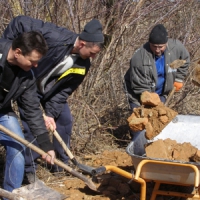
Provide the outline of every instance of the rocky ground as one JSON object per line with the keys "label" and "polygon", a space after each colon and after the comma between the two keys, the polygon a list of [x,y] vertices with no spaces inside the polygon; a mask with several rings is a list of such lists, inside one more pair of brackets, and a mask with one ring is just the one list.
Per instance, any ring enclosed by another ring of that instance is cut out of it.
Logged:
{"label": "rocky ground", "polygon": [[[83,173],[88,179],[92,180],[98,191],[94,191],[89,188],[83,181],[67,173],[54,174],[50,173],[50,169],[45,163],[41,163],[37,171],[37,175],[45,184],[45,185],[62,194],[66,196],[65,200],[140,200],[140,185],[128,179],[109,171],[97,177],[93,177],[84,173]],[[77,159],[79,162],[92,167],[97,167],[109,165],[116,166],[124,170],[129,173],[133,173],[134,169],[132,161],[130,156],[126,153],[124,148],[122,149],[118,149],[113,148],[113,149],[102,151],[102,153],[96,154],[88,154],[81,158],[77,156]],[[151,195],[154,184],[153,182],[148,182],[147,187],[146,200],[150,200]],[[182,187],[173,185],[162,185],[166,190],[179,191],[183,192]],[[158,196],[155,200],[178,200],[179,198],[163,196]],[[4,171],[2,167],[1,172]],[[76,168],[80,173],[82,172]],[[72,167],[75,168],[75,166]]]}
{"label": "rocky ground", "polygon": [[[90,189],[85,182],[65,172],[58,174],[54,174],[50,173],[50,167],[45,163],[40,163],[39,167],[36,173],[39,178],[45,183],[45,185],[64,195],[66,200],[140,200],[140,185],[124,177],[110,171],[108,171],[103,174],[96,177],[86,174],[73,165],[72,167],[85,176],[96,186],[97,190],[95,191]],[[142,97],[142,101],[147,103],[147,104],[134,110],[133,114],[128,118],[129,125],[131,129],[136,131],[145,129],[148,130],[146,134],[146,138],[151,139],[160,133],[163,128],[178,114],[169,108],[160,103],[157,97],[147,94]],[[129,173],[129,174],[134,173],[134,167],[130,156],[125,151],[126,147],[122,148],[117,147],[116,145],[111,144],[107,146],[103,145],[101,151],[91,152],[87,154],[85,153],[81,156],[76,156],[79,162],[95,168],[109,165],[118,167]],[[199,162],[199,151],[188,143],[180,144],[173,140],[168,139],[166,140],[159,140],[148,145],[145,148],[147,156],[153,158],[161,158],[170,160],[189,161],[195,161]],[[162,190],[167,190],[179,192],[185,192],[186,188],[181,186],[161,184]],[[150,200],[152,192],[154,186],[154,182],[147,182],[146,200]],[[157,196],[156,200],[180,200],[180,197],[164,196]],[[98,141],[104,143],[100,140],[102,136],[95,137],[94,143]],[[2,158],[1,164],[2,168],[1,171],[2,181],[3,179],[2,175],[4,162]],[[1,152],[2,156],[5,153]],[[106,140],[105,136],[104,140]]]}
{"label": "rocky ground", "polygon": [[[61,177],[56,177],[48,173],[45,169],[41,167],[37,173],[40,178],[44,181],[46,185],[63,194],[66,195],[66,200],[140,200],[140,186],[139,184],[114,173],[109,171],[101,175],[96,178],[89,176],[85,174],[89,179],[91,179],[96,186],[98,191],[94,191],[90,189],[86,185],[83,181],[71,176],[68,174],[67,176],[63,174]],[[105,150],[102,154],[96,155],[87,155],[80,161],[89,166],[96,167],[110,165],[116,166],[124,170],[129,173],[133,173],[134,169],[131,158],[123,149],[119,149],[115,150]],[[174,185],[170,185],[162,184],[161,186],[163,190],[175,191],[182,192],[186,192],[185,187]],[[148,182],[147,187],[146,200],[150,200],[151,195],[154,184],[153,182]],[[164,196],[157,196],[156,200],[180,200],[180,197]]]}

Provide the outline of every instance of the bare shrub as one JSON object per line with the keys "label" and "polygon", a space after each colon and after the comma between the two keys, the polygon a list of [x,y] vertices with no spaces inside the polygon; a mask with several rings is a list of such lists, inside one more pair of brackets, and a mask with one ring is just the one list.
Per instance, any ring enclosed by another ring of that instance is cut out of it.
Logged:
{"label": "bare shrub", "polygon": [[[84,151],[83,146],[95,151],[100,149],[102,144],[103,146],[109,141],[104,137],[110,135],[110,141],[116,140],[120,142],[125,142],[129,141],[127,124],[126,120],[130,113],[125,91],[123,87],[123,77],[126,71],[129,67],[129,62],[134,52],[143,44],[148,40],[148,36],[150,31],[155,24],[163,23],[167,29],[170,37],[180,39],[190,53],[192,62],[200,59],[199,53],[200,39],[200,19],[199,12],[200,2],[196,0],[96,0],[92,1],[88,0],[51,0],[31,0],[5,0],[1,0],[1,18],[0,31],[2,32],[13,17],[19,15],[26,15],[55,23],[60,26],[63,26],[79,33],[82,29],[86,22],[93,18],[97,18],[102,22],[106,38],[105,43],[105,47],[99,55],[92,61],[92,65],[89,73],[76,92],[68,99],[74,118],[73,139],[72,146],[74,150]],[[189,114],[187,113],[196,114],[200,112],[198,108],[199,89],[191,84],[191,75],[194,66],[191,64],[184,88],[174,96],[171,106],[180,113]],[[96,143],[95,138],[100,135],[99,139]]]}

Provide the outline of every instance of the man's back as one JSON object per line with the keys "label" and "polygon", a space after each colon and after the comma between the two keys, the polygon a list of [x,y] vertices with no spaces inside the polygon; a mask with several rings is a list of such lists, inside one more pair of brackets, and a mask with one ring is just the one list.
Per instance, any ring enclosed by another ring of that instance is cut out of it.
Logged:
{"label": "man's back", "polygon": [[42,20],[36,19],[26,16],[18,16],[11,21],[5,30],[2,36],[2,37],[7,39],[12,40],[16,37],[23,32],[34,31],[36,31],[41,32],[47,43],[48,47],[48,51],[46,55],[41,59],[38,65],[38,68],[35,68],[34,70],[36,78],[38,78],[42,76],[49,71],[64,58],[65,55],[69,55],[70,51],[73,49],[73,45],[77,36],[77,34],[65,28],[56,26],[55,24],[48,22],[43,22]]}

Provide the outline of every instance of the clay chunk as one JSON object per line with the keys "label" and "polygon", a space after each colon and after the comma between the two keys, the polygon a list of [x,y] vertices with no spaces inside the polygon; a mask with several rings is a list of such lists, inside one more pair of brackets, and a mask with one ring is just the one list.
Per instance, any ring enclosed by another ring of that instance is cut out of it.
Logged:
{"label": "clay chunk", "polygon": [[169,120],[170,119],[166,116],[160,116],[159,119],[163,124],[166,124]]}
{"label": "clay chunk", "polygon": [[133,112],[130,117],[129,116],[127,120],[128,122],[129,123],[136,118],[137,118],[135,114]]}
{"label": "clay chunk", "polygon": [[193,161],[198,162],[200,162],[200,150],[197,150],[196,154],[192,157]]}
{"label": "clay chunk", "polygon": [[193,64],[192,66],[194,70],[193,69],[192,76],[192,83],[196,86],[200,87],[200,60],[194,63]]}
{"label": "clay chunk", "polygon": [[147,91],[146,91],[142,93],[141,96],[140,101],[141,99],[141,104],[144,105],[156,106],[160,104],[158,103],[161,103],[159,96],[157,93],[151,93]]}
{"label": "clay chunk", "polygon": [[145,133],[145,137],[149,140],[151,140],[159,134],[170,122],[178,113],[165,105],[160,101],[160,99],[159,95],[155,93],[151,93],[147,91],[146,91],[142,93],[141,98],[142,103],[140,107],[135,107],[131,115],[127,120],[129,124],[129,126],[132,131],[139,131],[146,130]]}
{"label": "clay chunk", "polygon": [[170,67],[174,69],[176,69],[182,66],[186,63],[186,60],[182,60],[178,59],[176,60],[174,60],[171,64],[170,62]]}
{"label": "clay chunk", "polygon": [[133,119],[129,121],[129,126],[131,130],[136,131],[140,131],[145,129],[145,126],[148,122],[148,118],[138,118],[134,117],[136,118],[131,118]]}
{"label": "clay chunk", "polygon": [[152,126],[150,122],[148,122],[145,126],[146,132],[145,133],[145,137],[150,140],[151,139],[154,137],[154,131]]}
{"label": "clay chunk", "polygon": [[146,155],[147,157],[156,158],[161,158],[163,159],[167,158],[167,152],[165,147],[164,144],[163,140],[156,140],[158,141],[148,144],[146,148],[145,147]]}

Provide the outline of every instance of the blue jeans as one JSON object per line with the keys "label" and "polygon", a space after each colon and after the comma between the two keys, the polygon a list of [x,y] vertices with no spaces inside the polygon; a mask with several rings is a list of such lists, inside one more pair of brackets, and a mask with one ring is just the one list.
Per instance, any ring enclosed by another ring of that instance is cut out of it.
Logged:
{"label": "blue jeans", "polygon": [[[0,132],[0,144],[4,146],[6,150],[6,158],[4,175],[3,188],[8,191],[12,192],[13,189],[21,187],[22,181],[23,181],[24,171],[24,167],[25,163],[24,158],[24,154],[25,146],[1,131]],[[24,138],[24,135],[22,131],[19,123],[16,117],[7,115],[0,114],[0,124],[2,125],[16,134],[22,138]]]}
{"label": "blue jeans", "polygon": [[[70,142],[72,130],[72,125],[73,121],[70,109],[67,103],[63,106],[63,107],[62,111],[58,117],[54,119],[56,123],[57,131],[68,148],[70,148]],[[26,173],[30,172],[35,173],[36,169],[37,169],[37,165],[35,161],[40,155],[28,148],[27,148],[25,152],[25,171]],[[23,111],[21,108],[19,108],[22,124],[24,128],[24,135],[26,139],[27,140],[37,146],[38,146],[38,144],[33,135],[28,125],[24,116]],[[58,141],[54,136],[53,138],[53,143],[54,149],[56,153],[56,157],[66,164],[68,163],[69,158],[66,154],[64,150]],[[53,168],[53,172],[58,172],[64,170],[57,165],[53,165],[52,168]]]}

